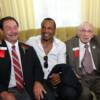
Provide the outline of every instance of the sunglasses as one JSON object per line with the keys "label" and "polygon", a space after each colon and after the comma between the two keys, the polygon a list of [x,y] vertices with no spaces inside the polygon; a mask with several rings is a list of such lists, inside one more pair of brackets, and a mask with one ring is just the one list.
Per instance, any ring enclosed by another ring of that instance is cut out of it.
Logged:
{"label": "sunglasses", "polygon": [[48,56],[44,56],[44,68],[48,68]]}

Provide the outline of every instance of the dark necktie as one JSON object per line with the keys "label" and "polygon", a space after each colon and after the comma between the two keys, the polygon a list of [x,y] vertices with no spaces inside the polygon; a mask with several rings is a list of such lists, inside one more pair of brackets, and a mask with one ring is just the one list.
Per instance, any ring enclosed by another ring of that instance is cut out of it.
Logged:
{"label": "dark necktie", "polygon": [[22,92],[24,88],[23,73],[22,75],[21,65],[20,65],[18,56],[16,52],[15,46],[12,46],[12,57],[13,65],[15,73],[16,85],[16,86],[18,90],[18,91]]}
{"label": "dark necktie", "polygon": [[85,73],[91,73],[93,71],[93,67],[92,60],[90,53],[88,49],[89,46],[87,44],[83,47],[85,47],[85,52],[82,62],[82,66],[84,70]]}

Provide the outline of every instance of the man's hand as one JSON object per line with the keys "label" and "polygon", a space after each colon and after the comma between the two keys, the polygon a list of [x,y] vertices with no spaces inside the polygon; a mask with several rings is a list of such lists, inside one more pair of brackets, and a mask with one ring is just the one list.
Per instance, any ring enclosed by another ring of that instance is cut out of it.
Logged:
{"label": "man's hand", "polygon": [[82,78],[81,76],[80,76],[76,73],[75,74],[78,79],[80,83]]}
{"label": "man's hand", "polygon": [[76,76],[80,81],[81,79],[81,75],[80,77],[77,73]]}
{"label": "man's hand", "polygon": [[5,91],[0,93],[0,98],[1,96],[2,100],[16,100],[16,99],[13,93],[12,93]]}
{"label": "man's hand", "polygon": [[59,73],[53,73],[53,74],[49,76],[49,77],[51,84],[55,86],[61,83],[61,79]]}
{"label": "man's hand", "polygon": [[46,91],[40,82],[35,82],[33,89],[33,90],[35,97],[36,100],[40,100],[44,98],[44,94],[46,94]]}

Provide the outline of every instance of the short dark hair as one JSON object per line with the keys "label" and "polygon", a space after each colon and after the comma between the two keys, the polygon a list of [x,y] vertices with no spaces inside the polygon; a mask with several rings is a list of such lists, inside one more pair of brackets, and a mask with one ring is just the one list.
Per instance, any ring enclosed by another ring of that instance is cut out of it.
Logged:
{"label": "short dark hair", "polygon": [[41,24],[41,28],[43,26],[43,22],[46,20],[48,20],[53,21],[54,25],[54,28],[56,28],[56,24],[54,20],[54,19],[47,17],[49,18],[44,18]]}
{"label": "short dark hair", "polygon": [[12,20],[16,22],[17,26],[19,26],[18,22],[15,18],[10,16],[7,16],[0,19],[0,29],[3,29],[3,25],[5,21],[10,20]]}

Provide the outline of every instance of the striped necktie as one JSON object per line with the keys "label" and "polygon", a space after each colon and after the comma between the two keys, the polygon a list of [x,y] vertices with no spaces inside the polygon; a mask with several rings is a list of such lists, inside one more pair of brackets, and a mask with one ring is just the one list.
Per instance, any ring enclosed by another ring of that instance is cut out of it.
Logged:
{"label": "striped necktie", "polygon": [[19,60],[18,56],[16,52],[15,46],[12,46],[12,60],[15,74],[16,84],[17,90],[21,92],[23,91],[24,87],[23,74],[22,75],[21,64],[20,65]]}

